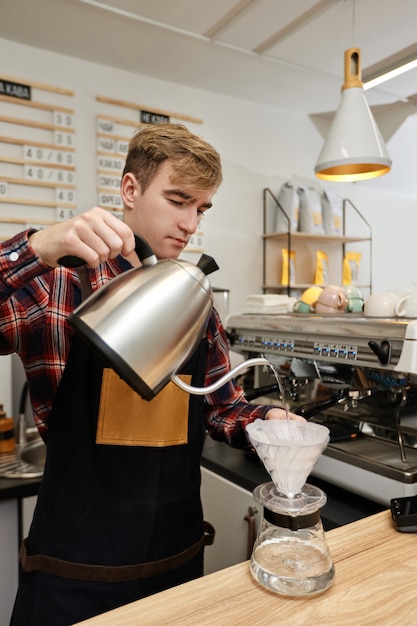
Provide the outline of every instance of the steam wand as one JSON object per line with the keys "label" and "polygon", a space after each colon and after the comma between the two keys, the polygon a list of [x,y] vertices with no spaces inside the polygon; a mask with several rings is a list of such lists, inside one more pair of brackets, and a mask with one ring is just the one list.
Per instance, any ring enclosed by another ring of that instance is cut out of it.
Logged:
{"label": "steam wand", "polygon": [[406,463],[406,457],[404,443],[401,430],[400,421],[400,414],[402,407],[403,409],[407,402],[407,396],[405,386],[400,390],[401,394],[401,400],[395,411],[395,422],[397,434],[398,441],[401,457],[402,462]]}

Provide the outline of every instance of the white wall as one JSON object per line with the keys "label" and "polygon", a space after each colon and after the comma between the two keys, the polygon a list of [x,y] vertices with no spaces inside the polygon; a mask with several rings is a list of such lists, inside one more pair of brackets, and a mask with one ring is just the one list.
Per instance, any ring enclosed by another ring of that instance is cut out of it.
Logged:
{"label": "white wall", "polygon": [[[279,109],[279,88],[277,84],[277,108],[271,108],[161,81],[33,48],[0,39],[1,72],[7,75],[72,89],[75,93],[74,103],[76,122],[78,205],[82,211],[96,204],[96,94],[136,102],[151,108],[166,109],[202,118],[205,124],[193,129],[217,147],[222,156],[224,168],[224,182],[205,221],[205,251],[215,257],[221,269],[213,278],[213,285],[230,290],[230,313],[241,312],[246,293],[261,293],[262,189],[267,186],[277,193],[282,182],[293,177],[313,179],[314,164],[322,144],[322,138],[308,117]],[[407,119],[389,142],[388,147],[394,163],[392,172],[383,178],[365,183],[333,185],[339,194],[350,197],[373,227],[373,291],[396,288],[405,290],[417,279],[416,212],[417,180],[416,171],[417,117]],[[11,410],[10,357],[1,357],[0,362],[0,399],[9,414]],[[15,393],[17,405],[21,384],[20,379]]]}
{"label": "white wall", "polygon": [[[308,117],[279,109],[279,85],[277,85],[277,108],[267,107],[106,67],[0,39],[0,58],[8,61],[3,66],[4,73],[18,78],[37,81],[72,89],[75,93],[76,137],[77,153],[78,206],[83,211],[96,203],[96,94],[183,113],[204,119],[203,125],[191,127],[195,132],[199,132],[220,151],[224,166],[224,183],[205,222],[205,251],[215,257],[221,269],[212,279],[215,286],[230,289],[230,308],[232,313],[240,312],[246,293],[261,293],[262,190],[266,185],[276,192],[284,180],[297,176],[314,180],[313,167],[322,143],[322,138]],[[417,278],[413,227],[416,208],[417,180],[415,176],[416,160],[413,138],[417,135],[416,120],[414,116],[407,119],[390,141],[388,147],[394,162],[393,171],[383,178],[368,182],[342,185],[335,184],[337,192],[351,198],[372,226],[374,238],[373,253],[373,282],[375,291],[391,288],[408,288]]]}

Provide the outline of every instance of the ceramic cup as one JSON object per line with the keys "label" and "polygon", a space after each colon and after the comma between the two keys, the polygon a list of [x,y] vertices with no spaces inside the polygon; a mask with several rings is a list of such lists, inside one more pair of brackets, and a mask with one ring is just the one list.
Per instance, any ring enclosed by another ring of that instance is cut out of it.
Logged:
{"label": "ceramic cup", "polygon": [[294,311],[301,313],[314,313],[317,303],[319,296],[324,289],[318,286],[314,286],[305,290],[302,294],[299,299],[294,305]]}
{"label": "ceramic cup", "polygon": [[321,314],[327,314],[338,315],[346,313],[344,308],[340,309],[333,307],[320,303],[319,302],[316,308],[316,313]]}
{"label": "ceramic cup", "polygon": [[293,307],[293,311],[299,313],[310,313],[314,312],[314,308],[309,304],[304,302],[300,299],[301,300],[296,301]]}
{"label": "ceramic cup", "polygon": [[364,304],[364,300],[360,291],[358,288],[352,285],[348,285],[344,287],[347,298],[347,302],[346,311],[349,312],[353,312],[357,313],[363,311]]}
{"label": "ceramic cup", "polygon": [[308,304],[314,308],[316,305],[319,297],[323,290],[323,288],[318,286],[312,286],[305,290],[300,297],[301,301]]}
{"label": "ceramic cup", "polygon": [[344,313],[347,305],[347,297],[343,288],[335,285],[328,285],[323,290],[319,296],[315,311],[320,314],[325,313],[337,314]]}
{"label": "ceramic cup", "polygon": [[396,316],[395,308],[399,298],[398,294],[391,292],[383,292],[381,293],[374,293],[369,295],[365,302],[364,309],[365,316],[370,317],[392,317]]}
{"label": "ceramic cup", "polygon": [[417,318],[417,292],[414,291],[398,300],[395,306],[395,313],[397,317]]}

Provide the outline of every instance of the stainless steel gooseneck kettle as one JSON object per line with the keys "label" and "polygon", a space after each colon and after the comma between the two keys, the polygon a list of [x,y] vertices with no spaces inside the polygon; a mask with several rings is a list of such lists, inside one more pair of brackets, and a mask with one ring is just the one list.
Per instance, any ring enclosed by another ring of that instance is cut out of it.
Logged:
{"label": "stainless steel gooseneck kettle", "polygon": [[[146,241],[136,235],[136,251],[142,263],[141,267],[133,268],[116,277],[88,297],[68,318],[69,323],[86,339],[121,377],[146,400],[151,400],[171,379],[173,375],[192,353],[203,334],[212,308],[213,295],[207,274],[219,268],[211,257],[203,255],[197,266],[182,260],[171,259],[157,260]],[[81,260],[67,257],[59,260],[62,265],[79,265]]]}
{"label": "stainless steel gooseneck kettle", "polygon": [[[191,387],[174,374],[193,352],[204,333],[213,303],[213,293],[207,275],[218,269],[216,262],[209,256],[203,254],[196,266],[184,260],[170,259],[157,261],[147,241],[135,235],[137,253],[142,263],[141,267],[133,268],[116,277],[94,292],[68,317],[68,321],[94,349],[98,352],[120,377],[146,400],[152,400],[171,380],[186,392],[198,395],[204,395],[217,389],[249,365],[271,365],[264,357],[255,358],[240,364],[212,385],[201,388]],[[83,260],[76,257],[61,257],[59,264],[75,267],[84,264]]]}

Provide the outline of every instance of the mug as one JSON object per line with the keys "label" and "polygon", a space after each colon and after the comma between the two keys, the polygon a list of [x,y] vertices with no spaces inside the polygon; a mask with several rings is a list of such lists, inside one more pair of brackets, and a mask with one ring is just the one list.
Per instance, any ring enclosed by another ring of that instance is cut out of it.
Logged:
{"label": "mug", "polygon": [[347,302],[346,311],[349,312],[354,312],[358,313],[363,311],[364,301],[361,293],[359,289],[352,285],[348,285],[344,287],[347,298]]}
{"label": "mug", "polygon": [[345,310],[330,306],[326,305],[327,304],[318,303],[316,309],[316,313],[321,314],[326,314],[339,315],[345,312]]}
{"label": "mug", "polygon": [[316,313],[326,313],[339,314],[345,312],[347,304],[347,297],[343,288],[335,285],[327,285],[323,290],[319,296],[316,308]]}
{"label": "mug", "polygon": [[365,316],[370,317],[392,317],[396,316],[395,310],[399,297],[395,292],[383,292],[381,293],[376,293],[370,294],[365,302],[364,309]]}
{"label": "mug", "polygon": [[317,286],[313,286],[306,289],[301,295],[298,301],[294,305],[293,311],[301,313],[314,313],[317,303],[319,295],[323,292],[323,288]]}
{"label": "mug", "polygon": [[303,313],[313,313],[314,311],[314,307],[300,299],[294,303],[293,310],[294,312]]}
{"label": "mug", "polygon": [[361,298],[349,298],[347,304],[346,310],[347,312],[356,313],[363,312],[364,304],[364,300]]}
{"label": "mug", "polygon": [[300,300],[314,308],[316,305],[319,297],[323,290],[323,288],[319,286],[313,286],[308,288],[304,291],[300,297]]}
{"label": "mug", "polygon": [[397,317],[417,318],[417,292],[413,292],[399,299],[395,306],[395,313]]}

